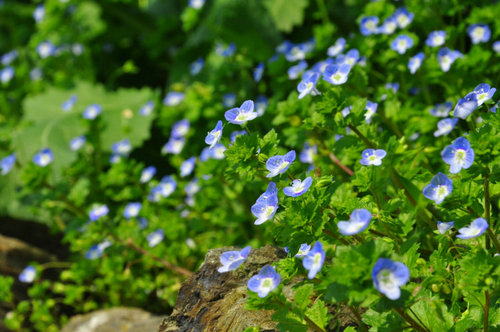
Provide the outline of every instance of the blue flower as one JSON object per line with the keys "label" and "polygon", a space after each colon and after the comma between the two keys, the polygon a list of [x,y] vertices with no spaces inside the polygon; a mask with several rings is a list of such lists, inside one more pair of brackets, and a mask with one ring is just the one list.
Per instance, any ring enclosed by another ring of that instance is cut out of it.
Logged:
{"label": "blue flower", "polygon": [[273,290],[278,287],[281,280],[280,276],[271,265],[265,265],[261,270],[258,275],[256,275],[249,279],[248,284],[247,282],[248,289],[252,291],[257,293],[260,298],[264,298]]}
{"label": "blue flower", "polygon": [[84,146],[86,142],[86,138],[85,135],[81,135],[74,138],[70,141],[70,148],[72,151],[76,151],[83,147]]}
{"label": "blue flower", "polygon": [[112,243],[108,240],[106,238],[106,240],[98,244],[93,246],[86,252],[85,257],[86,259],[93,260],[98,258],[101,257],[105,249],[109,247]]}
{"label": "blue flower", "polygon": [[164,237],[164,232],[162,229],[158,229],[158,230],[148,234],[146,237],[150,248],[154,247],[163,241]]}
{"label": "blue flower", "polygon": [[339,221],[337,225],[341,234],[348,236],[356,234],[366,229],[370,223],[372,215],[368,210],[364,209],[355,209],[351,214],[349,221]]}
{"label": "blue flower", "polygon": [[236,45],[233,43],[230,44],[226,47],[225,48],[222,44],[218,43],[215,50],[216,54],[221,55],[219,56],[227,57],[231,56],[235,53],[236,49]]}
{"label": "blue flower", "polygon": [[3,64],[1,65],[7,66],[11,64],[18,56],[18,52],[17,50],[13,50],[9,52],[2,55],[0,59],[0,62]]}
{"label": "blue flower", "polygon": [[169,91],[163,100],[163,104],[167,106],[176,106],[180,104],[184,99],[185,95],[184,93],[180,92],[171,91],[170,93]]}
{"label": "blue flower", "polygon": [[457,235],[458,238],[463,239],[468,239],[477,237],[484,233],[489,226],[487,222],[484,218],[476,218],[470,225],[466,227],[461,228],[458,230],[460,234]]}
{"label": "blue flower", "polygon": [[451,102],[444,102],[446,103],[436,104],[430,111],[431,114],[437,117],[447,117],[452,109],[453,107],[453,103]]}
{"label": "blue flower", "polygon": [[400,287],[406,284],[409,280],[410,276],[410,272],[408,268],[405,264],[399,262],[395,262],[389,259],[383,258],[379,258],[374,266],[372,270],[372,277],[375,288],[391,300],[398,300],[401,294]]}
{"label": "blue flower", "polygon": [[116,154],[112,154],[110,157],[109,161],[111,164],[115,164],[120,162],[123,159],[121,155]]}
{"label": "blue flower", "polygon": [[4,84],[5,84],[11,81],[14,76],[15,72],[14,68],[10,66],[8,66],[1,70],[0,71],[0,81]]}
{"label": "blue flower", "polygon": [[46,58],[54,54],[55,52],[55,46],[49,41],[45,41],[40,43],[39,43],[36,48],[36,50],[39,55],[42,59]]}
{"label": "blue flower", "polygon": [[303,43],[295,45],[291,44],[289,49],[285,52],[285,57],[288,61],[292,62],[300,60],[304,60],[307,54],[307,53],[311,51],[311,46],[306,43]]}
{"label": "blue flower", "polygon": [[139,225],[139,229],[145,229],[143,228],[147,227],[148,223],[147,219],[146,219],[142,217],[139,217],[138,216],[137,221]]}
{"label": "blue flower", "polygon": [[357,49],[352,49],[347,52],[345,56],[338,56],[336,64],[338,65],[347,64],[351,66],[351,67],[354,66],[360,57],[359,52]]}
{"label": "blue flower", "polygon": [[210,149],[211,149],[218,143],[222,136],[223,127],[222,123],[223,122],[219,120],[216,125],[214,129],[208,133],[205,139],[205,143],[209,145],[210,145]]}
{"label": "blue flower", "polygon": [[192,157],[186,160],[181,164],[180,169],[180,176],[183,177],[190,175],[193,172],[196,161],[196,157]]}
{"label": "blue flower", "polygon": [[445,198],[452,192],[453,188],[452,180],[448,178],[445,174],[440,172],[432,178],[431,183],[424,188],[423,191],[424,196],[429,199],[434,200],[436,204],[441,204]]}
{"label": "blue flower", "polygon": [[488,42],[491,36],[491,31],[487,24],[474,24],[470,26],[469,26],[467,30],[468,34],[471,39],[472,43],[475,44],[486,42]]}
{"label": "blue flower", "polygon": [[334,57],[342,53],[344,49],[346,44],[346,40],[343,38],[339,38],[335,43],[335,44],[329,47],[327,51],[327,55],[330,57]]}
{"label": "blue flower", "polygon": [[455,226],[453,221],[449,222],[442,222],[438,221],[437,227],[440,234],[444,234],[450,229]]}
{"label": "blue flower", "polygon": [[477,86],[476,87],[473,92],[477,95],[477,100],[478,106],[480,106],[486,101],[492,98],[496,91],[496,88],[491,88],[489,84],[483,83],[482,83]]}
{"label": "blue flower", "polygon": [[293,180],[292,185],[283,189],[283,191],[286,196],[295,197],[301,196],[303,194],[308,191],[312,183],[312,179],[311,177],[307,177],[303,182],[299,179]]}
{"label": "blue flower", "polygon": [[419,52],[418,54],[414,56],[409,59],[408,67],[410,71],[411,74],[414,74],[420,67],[425,57],[424,53],[423,52]]}
{"label": "blue flower", "polygon": [[189,0],[189,7],[196,9],[201,9],[204,5],[205,4],[205,0]]}
{"label": "blue flower", "polygon": [[157,171],[156,167],[152,166],[148,166],[150,167],[146,167],[142,172],[140,178],[140,182],[142,183],[146,183],[150,181],[156,173]]}
{"label": "blue flower", "polygon": [[351,69],[351,66],[347,64],[343,64],[339,66],[335,65],[328,65],[325,69],[324,73],[323,74],[323,79],[328,82],[335,85],[340,85],[346,82],[348,77],[348,75]]}
{"label": "blue flower", "polygon": [[395,17],[399,27],[403,29],[411,23],[414,17],[414,13],[408,12],[408,10],[404,7],[400,8],[398,8],[393,15]]}
{"label": "blue flower", "polygon": [[498,54],[500,54],[500,39],[499,41],[495,41],[492,46],[493,50]]}
{"label": "blue flower", "polygon": [[82,113],[83,118],[90,120],[94,120],[100,113],[101,115],[102,110],[101,106],[98,104],[91,104],[84,110],[83,115]]}
{"label": "blue flower", "polygon": [[438,31],[434,31],[430,32],[426,41],[426,45],[430,46],[431,47],[435,47],[442,46],[445,42],[446,36],[446,32],[442,30],[436,30]]}
{"label": "blue flower", "polygon": [[389,17],[383,22],[382,26],[377,29],[377,32],[383,34],[389,35],[393,33],[396,29],[398,25],[397,24],[397,20],[396,16],[393,15]]}
{"label": "blue flower", "polygon": [[393,93],[397,93],[397,90],[398,92],[400,86],[399,83],[395,82],[393,83],[387,83],[385,84],[385,88],[389,90],[392,90]]}
{"label": "blue flower", "polygon": [[304,59],[297,64],[293,66],[288,69],[288,78],[291,80],[297,79],[307,68],[308,65],[306,61]]}
{"label": "blue flower", "polygon": [[454,61],[463,55],[458,51],[454,50],[450,50],[447,48],[441,48],[438,53],[438,61],[441,68],[444,72],[448,72]]}
{"label": "blue flower", "polygon": [[[327,59],[318,62],[310,69],[305,72],[303,76],[312,74],[313,73],[323,74],[326,68],[330,65],[334,65],[339,64],[336,59],[327,58]],[[343,59],[344,58],[346,57],[342,55]],[[341,62],[344,63],[344,61]]]}
{"label": "blue flower", "polygon": [[366,166],[370,165],[379,166],[382,164],[382,160],[386,155],[387,154],[385,150],[381,149],[365,149],[362,153],[362,157],[360,161],[361,164]]}
{"label": "blue flower", "polygon": [[77,96],[76,95],[72,95],[69,99],[63,102],[61,106],[63,111],[68,112],[66,111],[71,111],[75,104],[77,100]]}
{"label": "blue flower", "polygon": [[229,122],[235,124],[244,124],[248,121],[255,119],[258,115],[254,110],[254,102],[251,100],[247,100],[238,108],[233,108],[225,112],[225,119]]}
{"label": "blue flower", "polygon": [[123,140],[113,143],[111,147],[113,153],[120,156],[126,156],[130,153],[132,146],[131,148],[131,144],[129,140],[125,138]]}
{"label": "blue flower", "polygon": [[299,93],[298,99],[300,99],[304,98],[307,94],[318,94],[316,89],[315,88],[317,82],[319,78],[319,74],[315,72],[310,72],[312,73],[306,74],[304,75],[302,81],[298,84],[297,89]]}
{"label": "blue flower", "polygon": [[183,119],[173,124],[171,132],[171,137],[178,138],[186,136],[188,132],[190,127],[190,123],[188,119]]}
{"label": "blue flower", "polygon": [[188,182],[184,188],[184,190],[188,196],[194,196],[200,189],[200,185],[198,184],[198,180],[197,178],[193,178],[189,183]]}
{"label": "blue flower", "polygon": [[456,106],[455,107],[453,115],[458,118],[465,119],[478,107],[478,100],[477,96],[479,96],[474,92],[467,94],[463,99],[459,99]]}
{"label": "blue flower", "polygon": [[402,54],[406,53],[407,49],[411,48],[414,44],[414,42],[412,38],[406,35],[400,35],[394,39],[391,44],[391,48],[396,51],[400,54]]}
{"label": "blue flower", "polygon": [[377,27],[377,26],[379,22],[379,18],[375,16],[367,16],[369,17],[364,17],[361,19],[360,26],[360,30],[363,35],[369,35],[377,33],[378,28]]}
{"label": "blue flower", "polygon": [[54,157],[52,152],[50,148],[44,148],[34,155],[33,159],[32,159],[35,164],[41,167],[44,167],[48,165],[52,162]]}
{"label": "blue flower", "polygon": [[303,257],[308,254],[311,249],[311,245],[305,244],[301,244],[301,245],[297,253],[294,257]]}
{"label": "blue flower", "polygon": [[170,176],[165,176],[160,182],[158,185],[152,188],[148,196],[148,200],[153,202],[157,202],[163,197],[165,198],[171,195],[175,190],[177,186],[177,182]]}
{"label": "blue flower", "polygon": [[304,256],[303,260],[303,264],[304,268],[308,270],[308,278],[312,280],[321,269],[323,265],[325,258],[325,250],[324,252],[322,242],[316,241],[311,250]]}
{"label": "blue flower", "polygon": [[133,202],[127,204],[124,210],[123,215],[126,219],[137,217],[142,207],[142,204],[138,202]]}
{"label": "blue flower", "polygon": [[223,95],[223,106],[228,108],[233,107],[236,103],[236,94],[234,93],[227,93]]}
{"label": "blue flower", "polygon": [[16,156],[17,155],[13,154],[3,158],[0,162],[1,175],[5,175],[9,173],[14,166],[16,161]]}
{"label": "blue flower", "polygon": [[448,135],[453,129],[456,125],[458,121],[458,118],[448,118],[446,119],[440,120],[437,124],[438,129],[434,132],[434,136],[436,137],[444,135]]}
{"label": "blue flower", "polygon": [[373,116],[376,112],[378,107],[378,104],[368,100],[365,107],[366,113],[364,114],[365,120],[366,123],[370,124]]}
{"label": "blue flower", "polygon": [[441,154],[445,163],[450,165],[450,173],[454,174],[458,173],[462,169],[468,169],[472,164],[474,160],[474,150],[470,147],[470,143],[467,139],[463,137],[459,137],[454,141],[452,145],[445,147]]}
{"label": "blue flower", "polygon": [[245,261],[249,254],[251,250],[251,246],[247,246],[240,251],[229,251],[222,253],[220,257],[220,261],[223,266],[218,269],[218,272],[221,273],[232,271],[238,268]]}
{"label": "blue flower", "polygon": [[313,164],[314,158],[314,157],[317,153],[317,146],[315,145],[311,145],[310,146],[308,142],[305,142],[303,146],[303,150],[301,152],[299,156],[300,161],[304,163],[306,163]]}
{"label": "blue flower", "polygon": [[179,154],[182,150],[185,144],[185,140],[183,137],[179,138],[171,137],[167,143],[162,147],[161,153],[164,154],[170,153],[175,155]]}
{"label": "blue flower", "polygon": [[39,23],[44,19],[45,15],[45,8],[43,4],[41,4],[37,6],[33,13],[33,17],[36,23]]}
{"label": "blue flower", "polygon": [[20,282],[27,283],[32,283],[34,280],[37,274],[37,272],[34,266],[30,265],[28,265],[20,274],[18,278]]}
{"label": "blue flower", "polygon": [[142,116],[147,116],[151,114],[154,109],[155,105],[154,101],[150,100],[144,105],[140,108],[139,113]]}
{"label": "blue flower", "polygon": [[255,69],[253,74],[254,80],[255,82],[259,82],[262,78],[264,71],[264,63],[260,62]]}
{"label": "blue flower", "polygon": [[266,167],[269,172],[265,177],[273,177],[280,174],[284,173],[289,167],[296,157],[296,153],[293,149],[284,155],[280,155],[274,156],[268,159],[266,163]]}
{"label": "blue flower", "polygon": [[263,115],[268,105],[268,101],[266,97],[263,95],[261,95],[256,99],[255,104],[255,109],[259,117]]}
{"label": "blue flower", "polygon": [[201,57],[197,59],[197,60],[190,64],[190,73],[193,77],[194,76],[200,73],[204,66],[205,60]]}
{"label": "blue flower", "polygon": [[254,216],[258,218],[254,224],[259,225],[272,218],[276,212],[278,205],[278,198],[277,194],[276,185],[274,182],[270,182],[267,189],[264,193],[260,195],[255,204],[251,207],[251,211]]}
{"label": "blue flower", "polygon": [[246,135],[247,133],[247,131],[243,130],[239,130],[241,131],[233,131],[230,135],[230,139],[231,143],[234,143],[237,137],[242,135]]}
{"label": "blue flower", "polygon": [[109,213],[109,209],[108,209],[107,205],[103,204],[99,205],[96,205],[90,210],[89,214],[89,218],[91,221],[95,221],[105,216]]}

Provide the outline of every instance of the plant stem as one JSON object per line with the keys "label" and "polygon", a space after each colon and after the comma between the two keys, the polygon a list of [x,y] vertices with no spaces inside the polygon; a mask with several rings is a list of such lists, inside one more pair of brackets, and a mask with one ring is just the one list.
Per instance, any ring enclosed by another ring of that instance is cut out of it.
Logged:
{"label": "plant stem", "polygon": [[376,144],[373,143],[364,136],[356,127],[351,124],[349,124],[348,127],[364,142],[368,147],[372,148],[376,148]]}
{"label": "plant stem", "polygon": [[332,232],[328,230],[324,229],[323,228],[322,232],[327,235],[328,235],[333,238],[339,241],[345,245],[349,245],[349,242],[337,236]]}
{"label": "plant stem", "polygon": [[348,167],[341,163],[340,161],[333,153],[329,152],[328,155],[330,159],[344,171],[350,176],[354,175],[353,174],[353,171]]}
{"label": "plant stem", "polygon": [[485,292],[485,305],[483,308],[484,312],[483,319],[483,331],[486,332],[488,331],[489,310],[489,301],[490,303],[489,294],[487,290]]}
{"label": "plant stem", "polygon": [[[491,225],[490,210],[491,201],[490,203],[489,183],[488,178],[490,173],[486,173],[484,177],[484,186],[485,206],[485,218],[488,224],[491,229],[495,229],[493,225]],[[486,237],[486,249],[490,250],[490,242],[488,237]]]}
{"label": "plant stem", "polygon": [[398,308],[393,308],[399,315],[413,327],[416,331],[421,332],[428,332],[428,330],[427,329],[423,327],[407,314],[405,312]]}
{"label": "plant stem", "polygon": [[348,308],[352,313],[355,317],[359,324],[362,331],[366,331],[367,330],[367,326],[363,323],[362,318],[360,314],[357,309],[350,305],[347,305]]}

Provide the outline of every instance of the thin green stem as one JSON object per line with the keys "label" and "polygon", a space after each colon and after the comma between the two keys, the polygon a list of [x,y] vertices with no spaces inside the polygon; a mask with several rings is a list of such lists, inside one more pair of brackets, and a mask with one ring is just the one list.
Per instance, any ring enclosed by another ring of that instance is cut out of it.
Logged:
{"label": "thin green stem", "polygon": [[[484,177],[484,186],[485,206],[485,218],[488,224],[491,229],[495,229],[493,225],[491,225],[490,211],[491,201],[490,203],[489,183],[488,179],[489,177],[489,173],[486,173]],[[488,237],[486,237],[486,249],[490,249],[490,242]]]}
{"label": "thin green stem", "polygon": [[484,312],[483,319],[483,332],[487,332],[488,330],[489,311],[489,304],[490,300],[489,295],[489,293],[486,289],[485,294],[485,305],[483,308]]}
{"label": "thin green stem", "polygon": [[348,125],[348,126],[368,147],[372,148],[376,148],[376,144],[367,139],[356,127],[351,124]]}
{"label": "thin green stem", "polygon": [[422,326],[407,314],[402,310],[398,308],[393,308],[395,312],[396,312],[418,332],[429,332],[427,329]]}

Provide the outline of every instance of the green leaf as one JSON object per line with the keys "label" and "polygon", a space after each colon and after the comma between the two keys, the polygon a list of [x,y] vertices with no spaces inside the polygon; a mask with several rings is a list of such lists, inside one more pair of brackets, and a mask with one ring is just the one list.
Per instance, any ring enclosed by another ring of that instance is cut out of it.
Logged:
{"label": "green leaf", "polygon": [[307,307],[310,303],[311,302],[310,297],[313,291],[313,285],[311,284],[306,284],[301,286],[296,290],[294,298],[295,303],[298,308],[302,310],[306,309]]}
{"label": "green leaf", "polygon": [[322,300],[316,300],[316,302],[307,310],[306,315],[307,317],[317,325],[322,328],[325,329],[328,323],[328,312],[327,308],[325,304]]}
{"label": "green leaf", "polygon": [[299,25],[303,22],[305,9],[308,5],[308,0],[264,0],[263,3],[264,6],[268,11],[278,30],[285,32],[290,32],[295,25]]}

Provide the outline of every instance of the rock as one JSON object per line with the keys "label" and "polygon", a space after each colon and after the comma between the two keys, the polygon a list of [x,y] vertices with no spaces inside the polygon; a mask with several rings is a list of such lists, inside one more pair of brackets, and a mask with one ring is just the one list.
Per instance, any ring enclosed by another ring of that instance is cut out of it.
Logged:
{"label": "rock", "polygon": [[259,249],[253,249],[247,259],[242,266],[247,275],[241,271],[220,273],[216,270],[221,266],[219,258],[223,252],[238,249],[231,247],[227,247],[209,250],[203,264],[197,272],[182,284],[175,307],[171,316],[164,320],[160,327],[159,332],[176,331],[240,331],[253,326],[260,326],[261,331],[275,331],[277,323],[271,320],[272,311],[260,310],[246,310],[244,307],[247,295],[247,283],[248,277],[258,273],[264,265],[273,263],[285,257],[286,253],[282,250],[268,245]]}
{"label": "rock", "polygon": [[83,315],[74,316],[70,320],[67,325],[66,324],[60,332],[151,332],[156,331],[158,326],[161,322],[162,318],[153,316],[151,313],[135,308],[116,307],[118,308],[115,308],[100,310]]}

